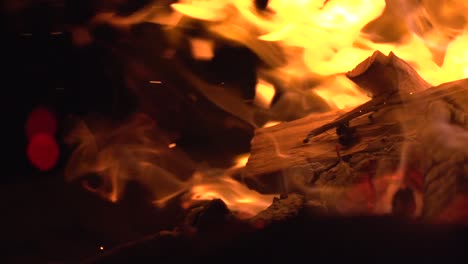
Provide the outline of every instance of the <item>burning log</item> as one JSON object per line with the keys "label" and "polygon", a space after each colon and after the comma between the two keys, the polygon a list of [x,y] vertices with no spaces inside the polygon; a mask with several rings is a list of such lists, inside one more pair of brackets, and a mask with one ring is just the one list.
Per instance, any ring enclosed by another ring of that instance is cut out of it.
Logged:
{"label": "burning log", "polygon": [[[466,192],[467,172],[464,162],[467,156],[468,133],[466,125],[468,103],[468,79],[440,85],[432,88],[406,63],[391,53],[388,57],[377,52],[346,75],[372,95],[372,100],[348,112],[338,111],[321,114],[314,114],[304,118],[272,127],[258,129],[252,141],[251,155],[246,168],[246,178],[250,185],[263,192],[284,192],[285,189],[304,192],[317,197],[341,213],[387,213],[391,211],[392,197],[399,189],[411,188],[416,194],[416,203],[419,211],[424,217],[435,218],[448,206],[453,198]],[[396,204],[405,200],[414,200],[397,198]],[[417,199],[418,195],[422,196],[423,204]]]}

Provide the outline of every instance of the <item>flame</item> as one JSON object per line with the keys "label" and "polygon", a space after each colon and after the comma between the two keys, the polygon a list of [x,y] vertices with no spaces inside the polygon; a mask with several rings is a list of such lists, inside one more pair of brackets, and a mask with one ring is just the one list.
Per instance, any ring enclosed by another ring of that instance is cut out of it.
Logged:
{"label": "flame", "polygon": [[213,46],[214,45],[213,41],[211,41],[206,39],[196,38],[191,38],[190,41],[192,53],[193,58],[200,60],[210,60],[212,59],[214,55]]}
{"label": "flame", "polygon": [[[143,114],[137,114],[122,123],[114,124],[101,120],[90,122],[79,121],[66,140],[68,144],[77,146],[70,158],[65,169],[65,176],[68,181],[83,180],[83,186],[89,190],[112,202],[116,202],[122,197],[127,182],[134,181],[141,183],[149,189],[154,199],[165,201],[187,188],[188,183],[167,168],[171,164],[176,167],[190,170],[190,163],[184,155],[173,148],[168,151],[170,142],[156,127],[154,122],[147,116]],[[85,177],[92,175],[99,177],[100,184],[91,184]]]}
{"label": "flame", "polygon": [[[106,22],[121,27],[142,22],[157,23],[167,27],[169,35],[171,29],[187,27],[187,20],[182,20],[183,16],[198,20],[210,36],[245,46],[252,50],[268,67],[258,71],[259,77],[275,86],[280,83],[286,89],[301,93],[310,89],[324,99],[334,108],[345,108],[361,104],[365,98],[365,93],[357,91],[344,82],[321,82],[329,77],[349,71],[377,50],[386,53],[392,52],[412,65],[425,80],[434,85],[468,77],[468,52],[466,47],[468,40],[468,3],[462,0],[440,1],[430,0],[416,1],[394,0],[269,0],[267,10],[256,10],[252,0],[183,0],[171,5],[173,11],[168,11],[156,1],[146,8],[126,17],[121,17],[114,13],[101,13],[94,18],[93,23]],[[191,40],[194,59],[210,59],[213,51],[208,41]],[[343,96],[336,95],[343,92]]]}
{"label": "flame", "polygon": [[[183,1],[172,6],[175,11],[192,18],[216,23],[206,25],[207,29],[223,38],[238,42],[248,47],[267,63],[275,66],[272,75],[281,82],[290,84],[289,89],[296,89],[297,83],[291,83],[291,78],[299,78],[323,76],[329,76],[346,72],[353,68],[376,50],[388,53],[392,51],[398,56],[411,63],[422,77],[433,85],[468,77],[468,51],[466,47],[468,40],[465,20],[467,16],[468,4],[461,0],[448,1],[441,3],[428,0],[415,3],[411,1],[357,0],[270,0],[267,11],[257,11],[250,0]],[[317,88],[306,83],[304,88],[312,88],[333,107],[339,109],[358,105],[367,99],[362,91],[343,81],[323,83]],[[374,41],[378,32],[365,32],[364,28],[384,14],[385,8],[396,11],[390,12],[395,25],[390,25],[383,30],[390,34],[403,32],[397,41]],[[282,52],[275,50],[279,46]],[[296,51],[287,52],[292,49]]]}
{"label": "flame", "polygon": [[176,152],[176,143],[169,143],[157,129],[151,119],[145,115],[139,114],[132,117],[124,123],[119,124],[118,129],[112,125],[97,126],[93,131],[88,124],[82,121],[78,123],[76,127],[67,139],[69,144],[78,144],[77,148],[73,153],[67,165],[65,172],[66,179],[70,181],[79,179],[87,175],[93,174],[99,176],[101,183],[95,186],[85,179],[82,184],[87,190],[91,191],[112,202],[117,202],[122,198],[126,184],[130,181],[136,181],[147,187],[153,196],[155,206],[162,207],[170,200],[181,194],[186,193],[183,206],[186,207],[200,200],[222,199],[231,210],[238,213],[240,217],[248,217],[253,216],[270,205],[274,195],[262,195],[232,178],[234,173],[244,168],[250,155],[241,155],[235,159],[235,163],[231,168],[218,170],[211,168],[205,171],[197,170],[186,180],[169,171],[167,167],[171,165],[170,159],[177,163],[172,165],[183,167],[190,163],[182,154]]}
{"label": "flame", "polygon": [[254,216],[271,205],[274,195],[264,195],[250,189],[244,184],[232,178],[232,174],[237,170],[242,169],[246,165],[249,155],[245,154],[236,158],[235,164],[228,171],[221,171],[222,176],[216,173],[212,176],[207,175],[206,173],[198,172],[194,175],[194,181],[189,193],[189,199],[184,203],[184,207],[188,207],[197,201],[217,199],[223,200],[231,211],[235,213],[241,218],[248,218]]}
{"label": "flame", "polygon": [[343,109],[351,107],[362,104],[369,100],[369,97],[364,94],[358,87],[358,86],[343,76],[337,76],[334,78],[330,79],[318,86],[314,89],[315,93],[324,98],[331,107],[338,109]]}
{"label": "flame", "polygon": [[[189,17],[205,30],[203,37],[214,37],[214,42],[220,40],[249,48],[262,62],[257,73],[259,82],[256,87],[255,104],[268,109],[272,104],[272,100],[278,90],[282,89],[304,96],[314,94],[320,96],[332,109],[342,109],[358,105],[368,100],[367,95],[342,75],[379,50],[384,53],[392,52],[412,65],[425,80],[434,85],[468,77],[468,3],[463,0],[440,1],[432,0],[411,1],[399,0],[270,0],[266,10],[256,10],[252,0],[182,0],[172,6],[171,13],[151,6],[128,17],[120,17],[113,13],[101,13],[92,22],[109,22],[122,28],[134,23],[147,22],[163,24],[170,34],[172,29],[186,26],[187,21],[183,16]],[[71,141],[79,144],[66,170],[67,179],[75,179],[87,173],[94,173],[102,176],[103,182],[99,189],[85,183],[87,188],[112,201],[116,201],[121,197],[126,180],[137,180],[152,188],[156,204],[161,205],[183,192],[188,192],[186,206],[200,200],[220,198],[234,211],[240,211],[247,215],[252,215],[270,205],[273,195],[260,195],[233,178],[233,174],[245,166],[246,157],[239,158],[234,166],[227,170],[196,171],[190,180],[181,180],[162,166],[158,157],[169,151],[173,152],[178,149],[170,141],[148,137],[148,131],[158,136],[146,122],[131,121],[131,126],[107,128],[96,132],[83,125],[74,132]],[[378,194],[374,210],[381,213],[388,212],[391,198],[401,183],[403,176],[398,172],[373,183]],[[204,60],[213,59],[216,43],[199,38],[191,38],[192,58]],[[92,41],[88,31],[76,29],[73,37],[76,45],[84,45]],[[364,181],[355,188],[363,197],[372,196],[370,181]],[[204,96],[216,97],[216,89],[211,89]],[[174,52],[171,48],[166,57],[171,58]],[[288,158],[278,148],[278,156]],[[153,84],[161,84],[161,81],[149,81]]]}
{"label": "flame", "polygon": [[269,108],[272,102],[273,98],[275,94],[275,90],[273,85],[265,81],[260,79],[257,83],[256,87],[255,102],[260,106],[265,108]]}

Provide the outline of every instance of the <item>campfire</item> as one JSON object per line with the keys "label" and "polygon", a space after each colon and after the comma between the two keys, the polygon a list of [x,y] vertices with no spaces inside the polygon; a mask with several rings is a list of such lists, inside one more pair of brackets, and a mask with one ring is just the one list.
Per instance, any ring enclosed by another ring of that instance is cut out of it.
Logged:
{"label": "campfire", "polygon": [[[315,229],[321,225],[337,234],[346,228],[372,233],[382,228],[403,227],[403,235],[422,237],[433,229],[464,226],[468,223],[467,172],[468,118],[468,34],[466,22],[468,6],[464,1],[336,0],[200,0],[148,1],[135,7],[120,1],[101,2],[86,21],[68,26],[70,41],[76,50],[85,50],[96,45],[111,50],[112,59],[120,68],[118,79],[122,79],[126,90],[135,99],[134,108],[117,117],[89,112],[68,118],[64,140],[70,152],[62,175],[69,184],[79,183],[83,190],[107,202],[118,204],[128,196],[128,189],[135,185],[146,193],[151,204],[158,212],[176,210],[179,216],[166,220],[172,224],[147,236],[108,249],[102,246],[85,263],[108,263],[139,260],[142,256],[163,257],[168,252],[188,251],[187,258],[228,254],[225,250],[253,239],[286,239],[285,233],[313,232],[316,238],[327,234]],[[441,239],[431,247],[418,247],[416,251],[432,250],[448,240]],[[127,107],[123,101],[114,105],[114,110]],[[399,238],[393,237],[385,243],[398,243]],[[351,225],[348,219],[356,219],[358,225]],[[369,239],[383,243],[377,235]],[[379,249],[375,254],[386,254]]]}

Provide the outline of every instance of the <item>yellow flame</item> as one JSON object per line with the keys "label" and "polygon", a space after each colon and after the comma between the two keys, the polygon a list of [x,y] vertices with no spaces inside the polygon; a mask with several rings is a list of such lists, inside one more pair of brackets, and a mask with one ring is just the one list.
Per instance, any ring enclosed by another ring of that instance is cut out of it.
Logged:
{"label": "yellow flame", "polygon": [[264,195],[250,189],[244,184],[232,178],[233,174],[236,170],[241,169],[246,165],[249,155],[249,153],[236,158],[235,163],[231,168],[226,171],[221,171],[222,175],[209,176],[201,172],[197,172],[194,176],[194,181],[189,193],[189,199],[186,201],[185,206],[189,206],[197,201],[206,200],[219,199],[223,200],[230,210],[242,218],[246,218],[254,216],[271,205],[274,195]]}
{"label": "yellow flame", "polygon": [[[184,23],[180,16],[185,16],[202,21],[206,31],[225,40],[229,40],[249,48],[259,56],[266,65],[272,66],[269,71],[259,69],[259,76],[266,72],[277,83],[287,84],[285,89],[300,90],[314,88],[316,84],[310,79],[344,73],[352,69],[377,49],[386,54],[392,51],[398,56],[411,63],[422,77],[433,85],[468,77],[468,57],[466,48],[468,41],[468,2],[462,0],[440,1],[432,0],[414,1],[356,0],[269,0],[268,11],[259,11],[254,8],[252,0],[183,0],[171,5],[173,13],[169,13],[156,2],[151,6],[128,17],[120,17],[113,13],[101,13],[95,17],[94,22],[108,22],[118,26],[125,26],[145,21],[173,27]],[[322,84],[319,94],[334,107],[354,106],[362,102],[362,94],[355,100],[348,94],[340,99],[334,91],[325,92]],[[363,31],[364,27],[384,16],[391,23],[380,25],[385,34],[400,34],[396,40],[373,41],[377,32]],[[208,53],[202,52],[204,58],[208,58]],[[384,12],[387,3],[387,9],[392,12]],[[194,58],[200,54],[195,51]],[[205,50],[206,47],[194,50]]]}
{"label": "yellow flame", "polygon": [[255,99],[255,103],[262,107],[267,108],[269,108],[271,104],[276,91],[273,85],[265,81],[260,79],[257,83],[256,88]]}
{"label": "yellow flame", "polygon": [[[468,53],[466,47],[468,43],[467,27],[465,21],[468,17],[468,4],[462,0],[440,2],[428,0],[419,3],[408,1],[397,1],[397,11],[392,13],[394,22],[408,31],[398,42],[376,43],[371,40],[372,36],[362,33],[362,29],[372,21],[380,17],[386,6],[386,0],[270,0],[268,9],[274,12],[259,12],[254,9],[250,0],[226,0],[222,1],[206,0],[204,1],[184,1],[183,6],[178,4],[172,5],[176,11],[192,18],[218,22],[215,24],[208,24],[206,28],[222,37],[241,43],[250,48],[269,64],[276,65],[282,64],[280,60],[287,59],[286,63],[276,69],[276,78],[288,83],[292,76],[328,76],[349,71],[378,49],[384,53],[392,51],[398,56],[412,64],[421,76],[433,85],[468,77]],[[334,107],[339,108],[354,106],[365,101],[363,94],[344,82],[320,86],[317,93]],[[288,54],[287,50],[300,47],[302,51]],[[277,52],[275,45],[283,50],[282,54]],[[386,31],[391,32],[397,29],[389,27]],[[442,56],[442,65],[437,56]],[[268,41],[274,45],[267,45]]]}
{"label": "yellow flame", "polygon": [[339,75],[323,83],[314,89],[315,93],[325,99],[329,105],[335,108],[339,109],[343,109],[359,105],[369,100],[369,97],[364,94],[356,85],[348,79],[341,75]]}
{"label": "yellow flame", "polygon": [[210,182],[195,185],[190,191],[192,194],[191,198],[193,201],[219,199],[223,200],[231,211],[238,214],[241,217],[250,217],[254,216],[271,205],[274,195],[262,195],[255,191],[250,189],[243,184],[229,177],[222,177]]}
{"label": "yellow flame", "polygon": [[282,122],[276,121],[269,121],[263,125],[263,128],[271,127],[277,125],[281,123]]}

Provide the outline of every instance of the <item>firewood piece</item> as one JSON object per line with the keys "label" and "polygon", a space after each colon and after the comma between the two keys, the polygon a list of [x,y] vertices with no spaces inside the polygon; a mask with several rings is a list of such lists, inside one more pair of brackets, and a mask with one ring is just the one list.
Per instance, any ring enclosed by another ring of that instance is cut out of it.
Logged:
{"label": "firewood piece", "polygon": [[[440,88],[432,94],[440,96],[438,100],[433,100],[426,106],[424,127],[417,132],[421,142],[422,153],[426,153],[426,175],[424,183],[425,192],[424,201],[423,215],[427,217],[435,217],[448,206],[455,197],[460,194],[466,194],[468,183],[468,168],[465,163],[468,159],[468,152],[466,148],[468,141],[468,97],[467,80],[466,80],[440,86]],[[443,95],[443,86],[452,88]]]}
{"label": "firewood piece", "polygon": [[[278,192],[282,191],[277,182],[277,177],[285,177],[290,189],[307,192],[307,188],[313,188],[326,203],[340,207],[341,203],[360,203],[353,207],[354,212],[362,212],[366,210],[365,193],[369,190],[366,177],[370,177],[371,181],[377,180],[384,175],[393,175],[403,164],[406,169],[415,170],[424,177],[424,187],[411,185],[406,178],[402,181],[414,191],[423,192],[424,204],[422,208],[423,216],[432,219],[448,206],[455,195],[466,192],[467,180],[465,175],[468,175],[464,161],[468,160],[468,152],[465,147],[468,143],[468,79],[448,83],[419,92],[404,98],[400,96],[390,97],[383,104],[374,106],[379,110],[373,114],[373,119],[369,120],[369,115],[363,115],[349,120],[349,126],[355,129],[354,133],[359,138],[355,144],[339,147],[339,155],[335,152],[340,138],[336,133],[322,133],[314,137],[309,144],[302,144],[301,135],[312,127],[337,127],[336,118],[357,113],[356,111],[343,115],[342,111],[313,115],[287,123],[283,123],[273,127],[257,129],[252,141],[251,154],[246,167],[246,178],[252,178],[250,185],[265,193]],[[341,192],[331,195],[323,190],[334,190],[338,187],[343,188],[357,186],[362,190],[350,196],[362,196],[361,201],[348,201],[336,198]],[[380,195],[376,193],[373,199],[371,194],[367,202],[377,204],[376,198]],[[385,212],[391,209],[391,199],[386,203],[389,207]],[[371,213],[379,208],[369,208]],[[345,166],[350,170],[342,170]]]}
{"label": "firewood piece", "polygon": [[[230,211],[222,200],[217,199],[207,202],[203,205],[193,208],[187,215],[184,225],[194,227],[197,231],[204,232],[213,232],[224,226],[235,225],[244,231],[248,231],[250,229],[248,225],[252,225],[256,228],[261,227],[266,227],[272,224],[279,223],[284,223],[298,216],[305,206],[305,201],[304,196],[292,193],[294,194],[284,195],[274,198],[270,206],[253,217],[245,221],[236,218]],[[242,227],[244,223],[249,224]]]}
{"label": "firewood piece", "polygon": [[414,93],[425,90],[431,86],[420,77],[414,69],[407,63],[399,58],[392,52],[387,56],[377,50],[373,55],[362,62],[354,69],[345,75],[362,88],[367,91],[372,95],[372,99],[364,104],[341,116],[334,121],[317,128],[308,133],[302,143],[308,143],[311,138],[348,122],[353,119],[366,114],[376,111],[392,99],[397,99],[395,103],[401,103],[398,99],[402,99],[406,98]]}
{"label": "firewood piece", "polygon": [[257,227],[264,227],[273,224],[278,223],[285,222],[298,216],[304,208],[305,204],[305,200],[303,196],[296,194],[290,194],[279,199],[275,197],[272,204],[268,208],[261,212],[257,215],[249,220],[250,223]]}
{"label": "firewood piece", "polygon": [[187,225],[192,226],[201,232],[206,231],[211,231],[230,220],[233,220],[233,216],[228,208],[224,202],[220,199],[214,199],[203,205],[195,208],[190,211],[187,215],[185,222]]}
{"label": "firewood piece", "polygon": [[373,98],[381,96],[387,96],[390,94],[399,93],[401,97],[409,93],[413,93],[422,91],[430,87],[428,83],[420,77],[416,71],[407,63],[398,57],[391,51],[387,57],[379,51],[375,51],[373,55],[362,62],[354,69],[346,74],[346,76],[366,91],[370,92]]}

